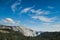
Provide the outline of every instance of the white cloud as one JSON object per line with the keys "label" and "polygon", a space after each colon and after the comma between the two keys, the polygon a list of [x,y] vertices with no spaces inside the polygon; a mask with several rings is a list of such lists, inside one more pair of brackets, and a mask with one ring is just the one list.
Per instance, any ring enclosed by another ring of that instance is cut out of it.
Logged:
{"label": "white cloud", "polygon": [[[12,4],[11,8],[13,12],[15,12],[17,8],[16,7],[16,6],[21,4],[21,0],[16,1],[14,4]],[[21,6],[19,9],[22,8]]]}
{"label": "white cloud", "polygon": [[25,13],[31,10],[33,7],[27,7],[29,8],[25,8],[19,13]]}
{"label": "white cloud", "polygon": [[43,15],[44,14],[46,14],[47,15],[51,13],[50,11],[44,11]]}
{"label": "white cloud", "polygon": [[36,10],[32,9],[31,10],[32,13],[41,14],[44,12],[40,10],[42,9],[40,9]]}
{"label": "white cloud", "polygon": [[[41,9],[36,9],[38,10],[33,9],[34,6],[30,7],[28,7],[21,10],[20,13],[24,13],[29,12],[35,13],[37,15],[43,14],[47,15],[50,14],[50,11],[43,10]],[[14,7],[13,6],[13,8],[14,8]]]}
{"label": "white cloud", "polygon": [[37,10],[31,9],[31,12],[37,14],[35,15],[45,14],[49,14],[50,12],[51,11],[47,11],[40,9]]}
{"label": "white cloud", "polygon": [[15,23],[15,21],[14,20],[10,18],[7,18],[3,20],[3,22],[10,23]]}
{"label": "white cloud", "polygon": [[54,9],[54,7],[52,6],[48,6],[49,9]]}
{"label": "white cloud", "polygon": [[52,21],[56,18],[55,17],[51,18],[48,18],[44,16],[32,16],[32,18],[37,19],[41,20],[39,21],[48,22],[54,22]]}
{"label": "white cloud", "polygon": [[1,20],[0,19],[0,24],[5,25],[15,26],[19,26],[20,25],[20,21],[18,20],[14,20],[11,18],[6,18]]}

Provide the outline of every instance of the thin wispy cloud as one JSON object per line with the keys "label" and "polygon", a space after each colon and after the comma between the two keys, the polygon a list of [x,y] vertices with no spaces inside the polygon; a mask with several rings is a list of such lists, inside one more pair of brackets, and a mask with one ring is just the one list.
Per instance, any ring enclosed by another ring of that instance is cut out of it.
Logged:
{"label": "thin wispy cloud", "polygon": [[41,14],[43,13],[42,9],[38,9],[38,10],[31,9],[31,11],[32,13]]}
{"label": "thin wispy cloud", "polygon": [[27,12],[32,10],[33,7],[34,9],[34,5],[31,7],[27,7],[21,10],[20,13],[27,13]]}
{"label": "thin wispy cloud", "polygon": [[51,12],[49,11],[44,10],[40,9],[37,10],[33,9],[32,8],[34,7],[29,7],[22,9],[21,13],[25,13],[29,11],[30,12],[35,13],[36,15],[45,14],[47,15]]}
{"label": "thin wispy cloud", "polygon": [[6,18],[6,19],[1,20],[6,23],[10,23],[14,24],[16,22],[14,20],[10,18]]}
{"label": "thin wispy cloud", "polygon": [[[12,3],[11,7],[12,11],[15,12],[17,8],[18,5],[22,5],[21,4],[21,0],[16,1],[13,5]],[[19,6],[21,7],[19,9],[23,7]]]}
{"label": "thin wispy cloud", "polygon": [[40,9],[37,10],[31,9],[31,12],[36,14],[37,15],[45,14],[46,15],[50,14],[50,11],[48,11]]}
{"label": "thin wispy cloud", "polygon": [[52,6],[48,6],[48,9],[54,9],[54,7]]}
{"label": "thin wispy cloud", "polygon": [[48,18],[44,16],[32,16],[33,19],[37,19],[43,22],[54,22],[52,21],[56,18],[55,17],[51,18]]}
{"label": "thin wispy cloud", "polygon": [[7,18],[0,20],[0,24],[6,25],[15,26],[19,26],[20,25],[20,21],[16,20],[18,21],[16,21],[11,18]]}
{"label": "thin wispy cloud", "polygon": [[22,9],[20,13],[25,13],[31,10],[32,7],[30,7]]}

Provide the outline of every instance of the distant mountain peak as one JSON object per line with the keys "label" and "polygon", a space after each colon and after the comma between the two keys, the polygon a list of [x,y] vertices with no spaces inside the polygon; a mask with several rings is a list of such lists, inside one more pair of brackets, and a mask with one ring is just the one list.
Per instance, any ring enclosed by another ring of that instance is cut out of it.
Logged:
{"label": "distant mountain peak", "polygon": [[15,31],[21,32],[24,36],[29,36],[34,37],[40,35],[40,32],[35,31],[31,29],[23,27],[24,26],[10,26],[0,25],[0,27],[2,27],[4,29],[10,29],[11,31],[11,29]]}

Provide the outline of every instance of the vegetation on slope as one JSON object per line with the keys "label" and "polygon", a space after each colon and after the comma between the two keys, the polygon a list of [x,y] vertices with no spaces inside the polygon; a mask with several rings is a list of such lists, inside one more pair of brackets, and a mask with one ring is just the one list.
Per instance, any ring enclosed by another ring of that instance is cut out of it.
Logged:
{"label": "vegetation on slope", "polygon": [[[0,40],[60,40],[60,32],[44,32],[39,35],[40,36],[32,37],[27,37],[25,36],[21,33],[17,31],[13,31],[12,29],[0,29]],[[1,32],[1,30],[2,30],[2,31]]]}

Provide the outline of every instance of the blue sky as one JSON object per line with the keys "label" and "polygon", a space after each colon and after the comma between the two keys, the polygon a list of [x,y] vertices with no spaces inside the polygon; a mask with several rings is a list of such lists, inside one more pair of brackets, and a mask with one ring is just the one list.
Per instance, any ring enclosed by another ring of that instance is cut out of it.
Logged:
{"label": "blue sky", "polygon": [[60,1],[58,0],[0,0],[0,24],[4,24],[7,25],[5,24],[10,25],[22,25],[29,28],[36,30],[47,31],[60,31]]}

